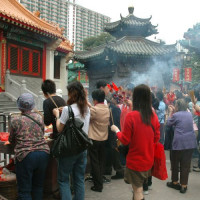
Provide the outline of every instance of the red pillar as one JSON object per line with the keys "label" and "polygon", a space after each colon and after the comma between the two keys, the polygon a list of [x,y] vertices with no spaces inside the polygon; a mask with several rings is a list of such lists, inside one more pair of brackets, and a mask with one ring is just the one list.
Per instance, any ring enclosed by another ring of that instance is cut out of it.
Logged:
{"label": "red pillar", "polygon": [[46,44],[44,44],[43,54],[42,65],[42,76],[43,82],[46,78]]}
{"label": "red pillar", "polygon": [[1,89],[4,90],[5,82],[6,66],[6,39],[3,35],[3,31],[0,32],[0,37],[1,47],[0,45],[1,51]]}

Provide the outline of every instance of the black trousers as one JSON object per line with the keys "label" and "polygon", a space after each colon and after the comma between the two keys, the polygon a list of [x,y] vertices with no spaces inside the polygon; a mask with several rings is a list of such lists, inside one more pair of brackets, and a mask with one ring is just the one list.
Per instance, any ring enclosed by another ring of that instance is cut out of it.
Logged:
{"label": "black trousers", "polygon": [[173,182],[178,182],[179,178],[179,166],[180,168],[180,184],[183,185],[187,185],[188,183],[189,174],[191,162],[193,151],[195,149],[188,149],[186,150],[172,150],[171,153],[171,162],[172,174],[171,178]]}
{"label": "black trousers", "polygon": [[95,187],[99,189],[103,189],[103,174],[104,170],[105,154],[105,141],[97,141],[93,140],[93,146],[89,149],[89,153],[91,166],[91,171],[93,179],[94,185]]}
{"label": "black trousers", "polygon": [[148,187],[152,185],[152,176],[149,176],[148,179],[146,179],[143,185],[143,189],[144,191],[148,191]]}
{"label": "black trousers", "polygon": [[124,174],[124,170],[121,164],[120,158],[120,154],[116,149],[112,148],[112,165],[117,174],[119,173],[120,174]]}
{"label": "black trousers", "polygon": [[106,148],[106,158],[105,173],[109,173],[112,174],[112,167],[113,167],[117,174],[124,174],[124,170],[121,163],[120,159],[120,155],[119,151],[118,151],[113,147],[109,147],[111,148]]}

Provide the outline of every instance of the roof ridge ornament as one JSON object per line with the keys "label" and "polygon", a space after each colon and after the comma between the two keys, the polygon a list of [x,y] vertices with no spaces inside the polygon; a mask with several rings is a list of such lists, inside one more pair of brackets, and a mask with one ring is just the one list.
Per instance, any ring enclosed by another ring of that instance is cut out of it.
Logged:
{"label": "roof ridge ornament", "polygon": [[131,5],[131,6],[128,7],[129,14],[132,15],[133,15],[134,8],[135,7]]}

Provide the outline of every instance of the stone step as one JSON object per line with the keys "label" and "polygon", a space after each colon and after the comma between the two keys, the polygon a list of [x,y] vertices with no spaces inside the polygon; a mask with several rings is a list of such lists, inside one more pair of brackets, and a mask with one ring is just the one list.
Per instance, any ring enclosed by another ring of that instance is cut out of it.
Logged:
{"label": "stone step", "polygon": [[0,93],[0,113],[7,113],[7,114],[9,113],[18,111],[17,104],[16,106],[16,101],[13,101],[3,93]]}
{"label": "stone step", "polygon": [[17,106],[16,102],[10,102],[6,101],[8,102],[0,102],[0,109],[2,105],[2,107],[4,107],[9,106],[7,107],[11,106],[14,107],[14,106],[18,107]]}
{"label": "stone step", "polygon": [[5,113],[16,112],[20,110],[16,107],[12,107],[2,108],[0,106],[0,113]]}
{"label": "stone step", "polygon": [[3,94],[0,94],[0,102],[3,101],[13,101],[11,99]]}

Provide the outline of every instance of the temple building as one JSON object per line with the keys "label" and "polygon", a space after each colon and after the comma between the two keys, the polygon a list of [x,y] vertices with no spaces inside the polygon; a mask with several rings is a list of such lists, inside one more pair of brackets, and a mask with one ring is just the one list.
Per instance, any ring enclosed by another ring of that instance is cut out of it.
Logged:
{"label": "temple building", "polygon": [[197,23],[197,24],[192,27],[194,28],[189,28],[188,31],[184,33],[184,37],[185,39],[180,41],[180,43],[184,48],[189,49],[192,53],[193,51],[196,52],[198,55],[200,52],[200,23]]}
{"label": "temple building", "polygon": [[67,76],[67,72],[66,67],[73,51],[73,45],[63,35],[63,29],[59,27],[59,25],[54,23],[50,23],[45,20],[40,18],[40,12],[35,12],[33,13],[28,10],[16,0],[1,0],[0,3],[0,81],[1,91],[5,91],[5,93],[15,99],[23,92],[32,92],[35,98],[41,89],[41,84],[43,80],[48,79],[54,80],[58,88],[62,90],[64,95],[66,94]]}
{"label": "temple building", "polygon": [[87,69],[89,79],[90,83],[90,90],[93,90],[97,81],[103,79],[109,81],[107,82],[113,81],[119,85],[130,82],[134,82],[133,78],[134,73],[140,74],[145,73],[149,70],[150,67],[154,65],[155,59],[164,63],[163,68],[167,66],[169,61],[176,50],[174,45],[166,45],[162,42],[154,42],[146,38],[152,35],[158,33],[157,26],[151,25],[151,17],[146,19],[142,19],[137,17],[133,14],[134,10],[134,7],[128,7],[129,15],[126,17],[121,17],[118,21],[105,24],[104,32],[107,32],[117,39],[114,41],[109,41],[105,44],[91,49],[86,51],[75,51],[75,59],[80,62],[84,64]]}

